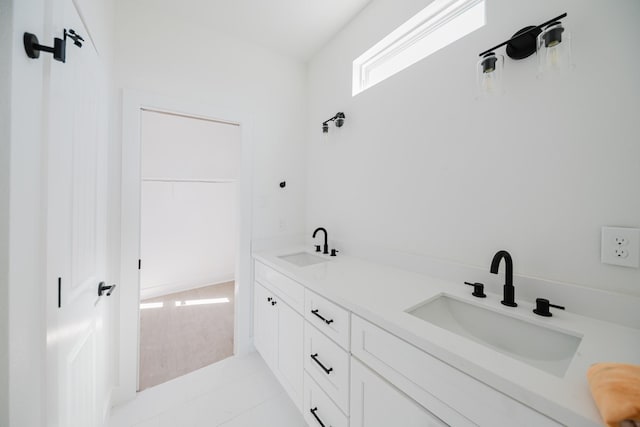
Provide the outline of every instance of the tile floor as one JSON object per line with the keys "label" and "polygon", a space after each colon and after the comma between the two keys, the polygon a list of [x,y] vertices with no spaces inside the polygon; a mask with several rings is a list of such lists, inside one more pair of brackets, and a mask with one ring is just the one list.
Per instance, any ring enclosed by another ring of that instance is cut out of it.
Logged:
{"label": "tile floor", "polygon": [[300,413],[261,358],[256,352],[244,357],[232,357],[139,393],[134,401],[114,408],[111,415],[109,427],[299,427],[307,426]]}
{"label": "tile floor", "polygon": [[141,301],[143,305],[154,307],[141,309],[140,324],[140,374],[139,389],[143,390],[232,356],[233,352],[234,314],[234,281],[171,294]]}

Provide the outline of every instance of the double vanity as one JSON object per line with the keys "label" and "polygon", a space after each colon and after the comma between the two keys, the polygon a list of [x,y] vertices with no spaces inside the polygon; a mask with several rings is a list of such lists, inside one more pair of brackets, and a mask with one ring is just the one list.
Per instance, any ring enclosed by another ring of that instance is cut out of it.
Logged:
{"label": "double vanity", "polygon": [[455,426],[600,426],[601,421],[590,395],[585,374],[592,362],[611,361],[640,364],[640,329],[557,310],[549,317],[547,300],[538,301],[537,306],[520,300],[516,307],[500,303],[500,299],[509,301],[507,288],[504,296],[484,293],[468,286],[346,256],[333,257],[290,248],[286,250],[255,252],[254,342],[256,347],[310,425],[322,427]]}

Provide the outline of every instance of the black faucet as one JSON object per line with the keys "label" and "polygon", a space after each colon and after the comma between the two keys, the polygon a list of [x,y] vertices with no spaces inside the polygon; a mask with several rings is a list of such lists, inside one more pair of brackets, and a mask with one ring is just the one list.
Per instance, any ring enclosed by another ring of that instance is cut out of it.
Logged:
{"label": "black faucet", "polygon": [[313,233],[312,237],[315,238],[318,231],[320,231],[324,232],[324,247],[323,254],[329,254],[328,243],[328,237],[326,229],[322,227],[318,227]]}
{"label": "black faucet", "polygon": [[499,266],[502,259],[504,259],[506,268],[505,275],[505,283],[503,287],[503,300],[500,302],[504,305],[512,307],[516,307],[517,305],[514,298],[513,273],[513,262],[511,256],[507,251],[501,250],[496,253],[493,258],[490,269],[490,272],[494,274],[498,274]]}

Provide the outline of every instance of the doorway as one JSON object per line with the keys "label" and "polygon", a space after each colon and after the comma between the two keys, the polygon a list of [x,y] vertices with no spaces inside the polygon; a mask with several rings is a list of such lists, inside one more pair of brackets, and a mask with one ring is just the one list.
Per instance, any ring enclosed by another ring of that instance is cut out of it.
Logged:
{"label": "doorway", "polygon": [[[251,324],[251,218],[251,175],[250,120],[238,111],[216,110],[210,106],[177,100],[149,93],[126,90],[123,95],[121,266],[119,386],[114,394],[113,403],[118,404],[134,398],[139,389],[141,374],[141,318],[148,313],[158,313],[156,308],[140,308],[141,304],[161,305],[172,304],[175,313],[185,313],[189,310],[223,306],[233,314],[232,352],[225,355],[244,355],[252,351]],[[235,143],[220,144],[195,137],[204,128],[213,126],[233,131]],[[229,286],[233,282],[231,293],[224,296],[207,293],[207,287]],[[199,333],[192,327],[185,330],[201,338],[225,322],[209,320],[209,330]],[[147,129],[156,129],[155,143],[143,148],[143,137]],[[235,219],[235,225],[210,219],[224,211],[228,217]],[[221,245],[225,250],[216,254],[211,244],[230,240],[234,242]],[[153,126],[154,121],[176,125],[170,129]],[[190,339],[187,345],[177,345],[183,351],[198,339]],[[224,204],[218,194],[232,194]],[[189,129],[180,129],[180,124],[189,123]],[[180,322],[174,319],[168,323],[175,327]],[[192,291],[198,295],[183,294]],[[199,239],[207,234],[209,239]],[[208,364],[202,358],[200,364]]]}
{"label": "doorway", "polygon": [[146,109],[141,110],[141,171],[140,306],[139,391],[193,371],[231,356],[233,352],[234,298],[237,238],[237,181],[240,169],[241,127],[236,123]]}

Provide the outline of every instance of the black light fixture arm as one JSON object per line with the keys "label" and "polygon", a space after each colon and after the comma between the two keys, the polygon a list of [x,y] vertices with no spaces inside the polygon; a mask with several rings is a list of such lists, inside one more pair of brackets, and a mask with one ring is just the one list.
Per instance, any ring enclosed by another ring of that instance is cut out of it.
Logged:
{"label": "black light fixture arm", "polygon": [[479,56],[481,57],[517,39],[525,34],[538,30],[554,22],[567,17],[567,13],[564,13],[539,25],[531,27],[521,33],[517,33],[511,38],[495,46],[480,53]]}

